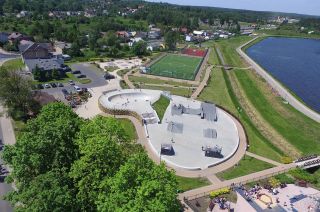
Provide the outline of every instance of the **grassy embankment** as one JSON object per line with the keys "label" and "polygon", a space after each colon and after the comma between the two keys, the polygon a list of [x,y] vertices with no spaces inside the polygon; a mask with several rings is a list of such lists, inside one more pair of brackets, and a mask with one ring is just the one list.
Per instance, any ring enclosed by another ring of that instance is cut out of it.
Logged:
{"label": "grassy embankment", "polygon": [[157,113],[157,114],[159,118],[161,122],[162,120],[166,110],[170,103],[170,100],[167,98],[163,96],[162,95],[158,101],[157,101],[152,105],[154,109]]}
{"label": "grassy embankment", "polygon": [[227,180],[236,178],[242,176],[243,176],[260,171],[274,167],[274,166],[270,164],[263,161],[258,160],[254,158],[247,156],[243,158],[236,167],[232,168],[229,169],[223,172],[221,172],[217,174],[217,177],[223,180]]}
{"label": "grassy embankment", "polygon": [[21,58],[16,58],[18,59],[12,59],[7,61],[3,63],[2,67],[6,68],[10,70],[19,70],[23,68],[24,68],[25,65],[23,63]]}
{"label": "grassy embankment", "polygon": [[[312,120],[296,110],[288,104],[284,104],[282,99],[274,93],[268,84],[260,77],[252,71],[246,70],[236,70],[231,72],[229,75],[239,82],[239,88],[244,92],[247,99],[255,108],[266,122],[274,128],[274,129],[303,155],[320,152],[320,124]],[[244,66],[243,62],[235,50],[239,45],[247,41],[240,37],[233,39],[233,42],[227,42],[223,41],[218,43],[219,48],[220,48],[227,63],[236,66]]]}
{"label": "grassy embankment", "polygon": [[137,140],[138,138],[134,124],[128,119],[116,119],[119,121],[126,133],[129,137],[130,140]]}
{"label": "grassy embankment", "polygon": [[[244,126],[248,136],[249,140],[250,147],[250,151],[254,153],[277,161],[281,161],[282,153],[276,148],[263,136],[261,134],[251,121],[245,112],[245,111],[238,110],[239,106],[241,108],[240,104],[236,96],[233,91],[229,77],[227,73],[220,68],[215,67],[212,72],[211,77],[209,81],[207,86],[201,94],[199,99],[203,101],[210,101],[222,106],[238,117],[241,121]],[[212,51],[212,57],[210,57],[209,63],[216,65],[220,65],[220,62],[215,51]],[[205,43],[205,44],[212,47],[214,42]]]}

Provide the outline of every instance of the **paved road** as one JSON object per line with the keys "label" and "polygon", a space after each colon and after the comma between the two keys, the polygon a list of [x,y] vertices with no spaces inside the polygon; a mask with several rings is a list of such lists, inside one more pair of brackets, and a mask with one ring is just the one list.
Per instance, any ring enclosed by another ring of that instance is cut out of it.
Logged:
{"label": "paved road", "polygon": [[[11,185],[5,183],[1,181],[0,182],[0,211],[3,212],[9,212],[13,211],[13,209],[10,205],[9,202],[2,200],[3,195],[4,195],[10,191],[12,191],[12,189]],[[4,141],[3,136],[3,127],[0,122],[0,138],[3,142]],[[0,159],[0,164],[3,164],[3,162],[1,158]]]}
{"label": "paved road", "polygon": [[256,72],[268,82],[270,86],[272,86],[279,94],[285,100],[296,109],[310,118],[320,123],[320,114],[319,114],[306,106],[298,100],[288,91],[276,80],[266,71],[253,60],[246,54],[242,51],[242,48],[250,43],[260,37],[257,37],[253,39],[237,48],[237,50],[238,54],[250,64]]}

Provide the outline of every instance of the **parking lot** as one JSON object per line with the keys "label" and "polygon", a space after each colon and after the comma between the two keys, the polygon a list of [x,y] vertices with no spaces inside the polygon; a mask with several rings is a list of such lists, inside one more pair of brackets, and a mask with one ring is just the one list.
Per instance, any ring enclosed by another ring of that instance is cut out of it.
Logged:
{"label": "parking lot", "polygon": [[[54,96],[55,98],[59,100],[64,101],[64,96],[61,89],[65,89],[69,92],[76,92],[74,86],[78,86],[81,88],[88,88],[90,91],[90,88],[98,87],[102,86],[107,85],[107,81],[103,78],[103,73],[100,69],[95,66],[91,64],[85,63],[76,63],[78,64],[73,64],[69,67],[74,71],[79,70],[81,75],[82,74],[87,76],[85,77],[90,78],[91,82],[87,84],[82,84],[77,82],[73,82],[76,84],[71,86],[69,82],[65,83],[63,83],[63,87],[54,87],[46,88],[42,89],[42,91]],[[79,74],[75,75],[75,76],[79,75]],[[42,83],[45,84],[47,83]]]}

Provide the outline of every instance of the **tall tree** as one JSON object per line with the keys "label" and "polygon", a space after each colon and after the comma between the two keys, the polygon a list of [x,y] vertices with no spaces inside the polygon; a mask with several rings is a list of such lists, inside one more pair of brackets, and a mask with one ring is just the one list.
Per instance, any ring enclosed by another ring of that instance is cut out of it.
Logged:
{"label": "tall tree", "polygon": [[176,44],[179,36],[177,32],[169,31],[165,34],[164,38],[166,46],[169,50],[175,50],[176,48]]}
{"label": "tall tree", "polygon": [[8,109],[9,115],[13,117],[18,119],[26,117],[29,111],[30,107],[34,102],[32,95],[32,83],[30,79],[28,79],[21,75],[19,71],[0,68],[0,99],[3,103]]}
{"label": "tall tree", "polygon": [[173,172],[166,169],[164,164],[158,166],[152,161],[148,157],[145,153],[140,153],[132,156],[120,169],[114,177],[105,180],[102,186],[102,191],[99,195],[99,198],[97,202],[98,207],[98,211],[165,211],[179,211],[179,205],[177,199],[177,183],[176,178]]}
{"label": "tall tree", "polygon": [[125,162],[127,156],[132,150],[133,144],[130,143],[126,134],[121,126],[119,126],[119,122],[114,119],[101,117],[98,117],[90,122],[88,122],[81,128],[77,142],[79,146],[81,157],[73,165],[70,175],[73,179],[79,191],[77,195],[78,200],[81,202],[82,210],[87,211],[95,210],[96,207],[95,202],[101,189],[100,186],[101,182],[105,179],[113,176],[117,171],[121,164]]}

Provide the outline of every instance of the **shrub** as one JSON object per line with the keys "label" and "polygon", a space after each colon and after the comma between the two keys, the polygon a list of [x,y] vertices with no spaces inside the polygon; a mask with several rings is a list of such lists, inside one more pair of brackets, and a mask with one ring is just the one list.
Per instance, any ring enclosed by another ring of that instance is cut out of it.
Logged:
{"label": "shrub", "polygon": [[288,157],[289,156],[285,156],[281,158],[281,162],[285,164],[289,164],[293,162],[292,158]]}
{"label": "shrub", "polygon": [[228,194],[230,193],[230,189],[228,188],[222,188],[224,189],[215,190],[217,191],[212,191],[210,194],[210,198],[212,199],[219,196],[224,194]]}
{"label": "shrub", "polygon": [[292,184],[296,181],[291,177],[290,177],[286,174],[280,174],[274,177],[276,178],[276,179],[280,181],[280,183]]}
{"label": "shrub", "polygon": [[269,177],[268,183],[274,188],[276,188],[280,186],[280,181],[277,179],[273,177],[271,177],[270,179]]}
{"label": "shrub", "polygon": [[299,180],[303,180],[310,183],[317,183],[318,181],[317,177],[312,175],[306,171],[302,169],[293,169],[295,170],[290,170],[289,173],[291,175],[295,178]]}

